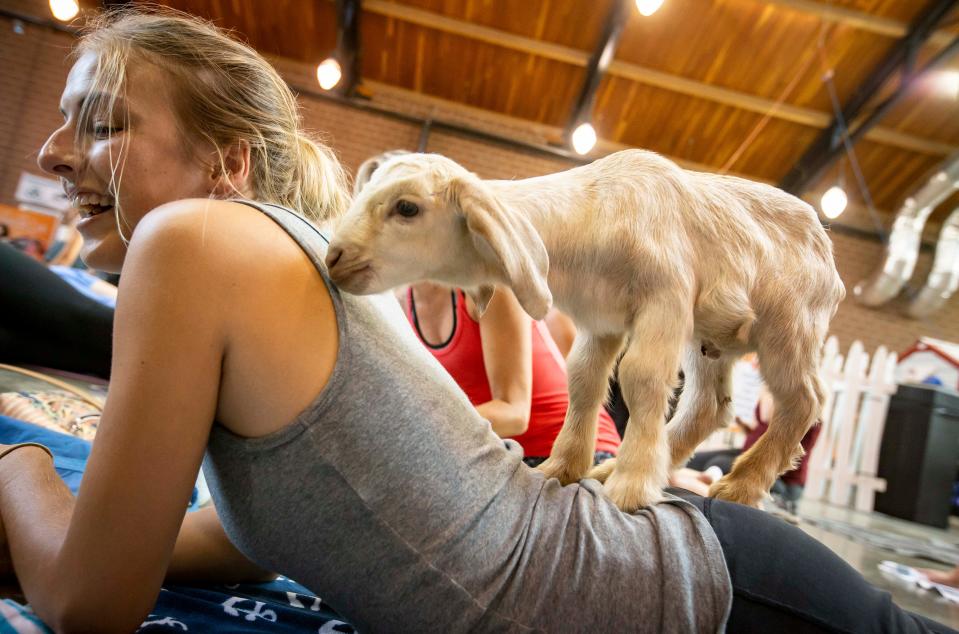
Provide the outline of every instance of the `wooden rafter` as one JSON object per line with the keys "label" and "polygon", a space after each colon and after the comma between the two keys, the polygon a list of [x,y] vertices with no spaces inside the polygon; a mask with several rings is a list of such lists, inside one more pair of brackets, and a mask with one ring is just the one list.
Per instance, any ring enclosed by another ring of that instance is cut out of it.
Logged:
{"label": "wooden rafter", "polygon": [[[431,116],[435,124],[444,124],[451,128],[458,128],[465,132],[478,134],[483,132],[483,126],[475,126],[475,122],[486,122],[495,128],[527,131],[529,138],[522,140],[528,147],[543,150],[570,160],[580,162],[589,162],[593,158],[583,158],[568,151],[560,150],[551,145],[551,141],[560,137],[563,132],[561,128],[545,124],[532,124],[525,120],[437,97],[430,96],[407,89],[380,82],[366,80],[365,82],[374,94],[374,104],[378,95],[383,96],[388,95],[398,102],[418,105],[423,111],[423,117]],[[660,153],[686,169],[704,172],[716,172],[716,167]],[[596,142],[599,154],[606,154],[635,147],[625,144],[602,140]],[[773,185],[771,181],[736,172],[729,172],[731,175]],[[456,115],[453,119],[448,120],[438,113],[450,113]],[[516,142],[517,138],[504,138],[503,142]],[[466,125],[464,121],[474,122],[474,127]]]}
{"label": "wooden rafter", "polygon": [[[784,7],[806,13],[814,14],[824,20],[848,25],[866,31],[891,38],[899,39],[905,36],[909,30],[909,25],[902,22],[839,6],[831,5],[815,0],[762,0],[766,3]],[[947,31],[943,30],[938,30],[930,36],[928,43],[938,46],[947,46],[955,36]]]}
{"label": "wooden rafter", "polygon": [[[607,72],[612,75],[694,97],[725,104],[759,114],[769,113],[775,118],[821,129],[828,127],[831,121],[831,114],[817,110],[785,104],[777,105],[774,101],[746,93],[705,83],[614,59]],[[521,36],[440,15],[436,13],[384,0],[364,0],[363,9],[372,13],[498,46],[586,68],[590,57],[588,52]],[[864,136],[872,141],[932,156],[946,156],[959,149],[952,145],[907,134],[887,128],[876,127]]]}

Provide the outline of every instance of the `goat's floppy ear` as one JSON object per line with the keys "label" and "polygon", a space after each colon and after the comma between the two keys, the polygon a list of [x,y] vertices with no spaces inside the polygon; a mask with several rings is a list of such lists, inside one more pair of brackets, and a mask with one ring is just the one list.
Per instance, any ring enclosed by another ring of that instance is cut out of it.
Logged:
{"label": "goat's floppy ear", "polygon": [[469,289],[464,289],[464,291],[470,298],[473,302],[480,316],[484,313],[494,293],[495,287],[491,285],[483,285]]}
{"label": "goat's floppy ear", "polygon": [[[448,192],[450,199],[461,210],[473,241],[479,253],[502,274],[504,283],[509,286],[525,311],[535,319],[543,319],[552,304],[552,297],[546,281],[549,263],[545,246],[532,225],[526,218],[505,207],[474,177],[458,177],[451,180]],[[484,309],[492,294],[492,286],[485,290],[481,287],[478,291],[479,297],[470,292],[478,308]]]}
{"label": "goat's floppy ear", "polygon": [[375,157],[367,160],[358,168],[354,182],[353,189],[353,196],[356,197],[371,178],[373,174],[380,165],[380,161]]}

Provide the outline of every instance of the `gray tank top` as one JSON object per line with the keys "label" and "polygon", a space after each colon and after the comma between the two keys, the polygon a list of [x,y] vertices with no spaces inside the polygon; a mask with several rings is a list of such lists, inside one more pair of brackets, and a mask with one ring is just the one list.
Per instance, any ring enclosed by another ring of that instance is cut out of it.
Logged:
{"label": "gray tank top", "polygon": [[261,438],[242,438],[215,424],[203,468],[226,533],[241,552],[264,568],[281,573],[310,588],[362,632],[715,632],[723,630],[731,602],[730,582],[718,539],[698,509],[676,498],[630,515],[620,512],[604,495],[593,479],[565,487],[522,464],[519,445],[498,438],[455,383],[415,337],[393,298],[342,295],[331,283],[323,266],[326,242],[311,224],[287,209],[250,202],[291,235],[311,259],[331,291],[339,333],[338,359],[328,384],[312,403],[283,429]]}

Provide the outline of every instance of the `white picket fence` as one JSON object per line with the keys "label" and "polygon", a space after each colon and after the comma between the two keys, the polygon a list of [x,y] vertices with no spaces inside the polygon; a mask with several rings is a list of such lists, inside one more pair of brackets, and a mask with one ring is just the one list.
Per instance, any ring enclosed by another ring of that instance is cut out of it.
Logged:
{"label": "white picket fence", "polygon": [[877,477],[878,459],[884,424],[890,399],[897,389],[894,376],[897,356],[881,345],[870,358],[860,341],[853,342],[844,358],[835,337],[830,337],[826,344],[821,366],[822,376],[827,388],[827,396],[822,415],[823,428],[810,456],[804,498],[820,500],[865,511],[873,510],[875,493],[885,491],[886,481]]}

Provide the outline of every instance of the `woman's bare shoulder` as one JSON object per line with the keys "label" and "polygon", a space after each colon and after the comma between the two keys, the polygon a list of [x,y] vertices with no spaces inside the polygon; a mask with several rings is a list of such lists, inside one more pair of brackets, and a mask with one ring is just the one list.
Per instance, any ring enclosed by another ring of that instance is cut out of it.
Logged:
{"label": "woman's bare shoulder", "polygon": [[[163,315],[162,333],[154,338],[159,344],[183,348],[197,346],[183,338],[188,330],[191,338],[198,329],[209,333],[206,345],[218,345],[223,352],[216,419],[239,435],[258,436],[275,430],[272,424],[284,425],[306,406],[325,385],[336,361],[337,339],[335,312],[327,286],[306,253],[275,221],[253,207],[234,202],[185,200],[159,207],[146,215],[135,230],[121,278],[117,315],[133,325],[147,322],[150,315]],[[131,338],[143,336],[134,326],[126,330]]]}
{"label": "woman's bare shoulder", "polygon": [[172,289],[193,289],[191,295],[176,293],[180,302],[188,302],[190,297],[206,311],[222,308],[227,314],[241,310],[264,311],[269,304],[276,306],[278,296],[306,290],[326,294],[326,289],[315,268],[305,252],[276,222],[255,208],[237,202],[199,199],[187,199],[166,204],[151,211],[138,224],[131,238],[121,276],[119,309],[123,309],[123,296],[147,292],[166,293]]}
{"label": "woman's bare shoulder", "polygon": [[311,268],[303,251],[279,225],[260,211],[248,205],[232,201],[201,199],[186,199],[165,204],[149,212],[136,227],[128,247],[128,259],[157,261],[156,266],[179,268],[186,272],[202,272],[215,277],[226,276],[238,282],[246,276],[257,278],[287,273],[291,267],[307,270]]}
{"label": "woman's bare shoulder", "polygon": [[[267,244],[286,233],[264,214],[251,206],[239,202],[207,199],[184,199],[162,205],[150,211],[138,224],[131,240],[131,248],[139,242],[170,241],[171,248],[182,247],[194,249],[199,248],[214,255],[219,254],[213,247],[236,246],[235,241],[242,240],[244,246],[255,248],[261,242]],[[192,251],[193,256],[202,255],[197,251]]]}

